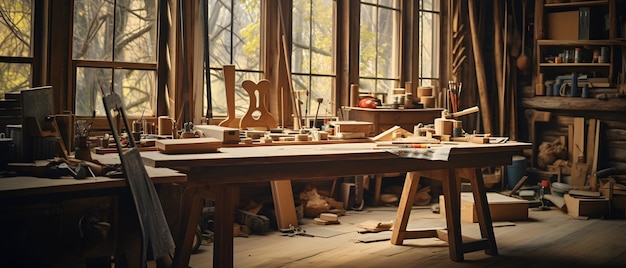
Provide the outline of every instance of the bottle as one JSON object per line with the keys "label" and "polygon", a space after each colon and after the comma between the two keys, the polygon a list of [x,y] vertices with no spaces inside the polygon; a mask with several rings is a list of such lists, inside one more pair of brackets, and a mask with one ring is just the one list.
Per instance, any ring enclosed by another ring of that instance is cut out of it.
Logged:
{"label": "bottle", "polygon": [[580,93],[578,85],[578,74],[575,72],[572,73],[571,86],[571,91],[570,93],[571,97],[580,97]]}

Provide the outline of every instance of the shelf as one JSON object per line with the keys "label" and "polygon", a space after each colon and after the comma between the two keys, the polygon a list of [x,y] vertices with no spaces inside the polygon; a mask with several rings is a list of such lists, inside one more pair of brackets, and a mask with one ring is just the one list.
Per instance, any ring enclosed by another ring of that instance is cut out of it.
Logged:
{"label": "shelf", "polygon": [[573,7],[582,7],[586,6],[603,5],[608,5],[610,1],[606,0],[599,0],[597,1],[581,1],[575,2],[555,3],[548,3],[544,4],[545,9],[546,8],[554,8]]}
{"label": "shelf", "polygon": [[615,98],[604,100],[600,100],[593,98],[560,97],[548,96],[538,96],[530,98],[522,98],[521,103],[523,107],[544,110],[567,110],[590,111],[617,112],[626,112],[626,99]]}
{"label": "shelf", "polygon": [[592,71],[607,72],[609,71],[611,66],[610,63],[539,63],[539,71],[543,73],[544,72],[558,72],[571,71],[575,71],[583,73],[587,73]]}
{"label": "shelf", "polygon": [[626,45],[626,39],[604,40],[559,40],[545,39],[537,40],[537,45],[542,46],[586,46],[584,45],[593,46],[598,46],[621,45]]}
{"label": "shelf", "polygon": [[561,68],[565,67],[570,68],[581,68],[579,67],[588,68],[606,68],[610,67],[610,63],[540,63],[540,67],[546,67],[551,68],[549,67],[557,68]]}

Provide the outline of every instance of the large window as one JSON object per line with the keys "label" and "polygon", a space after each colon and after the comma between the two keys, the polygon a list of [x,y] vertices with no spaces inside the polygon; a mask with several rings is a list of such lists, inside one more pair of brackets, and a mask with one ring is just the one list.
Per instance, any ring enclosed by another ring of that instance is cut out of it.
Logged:
{"label": "large window", "polygon": [[335,103],[334,92],[335,76],[333,53],[334,28],[335,16],[333,0],[294,0],[292,11],[292,50],[291,67],[294,90],[298,93],[299,98],[303,103],[301,108],[302,118],[313,117],[317,114],[321,116],[334,115]]}
{"label": "large window", "polygon": [[30,87],[31,83],[31,74],[33,59],[32,38],[33,26],[33,13],[31,0],[0,0],[0,99],[4,99],[5,93],[18,93],[21,89]]}
{"label": "large window", "polygon": [[[209,0],[208,10],[209,60],[210,84],[213,116],[225,116],[227,112],[224,77],[222,69],[224,65],[234,65],[236,70],[235,83],[235,112],[238,118],[242,117],[248,109],[249,103],[249,97],[241,85],[244,80],[250,80],[257,82],[262,78],[261,71],[261,53],[263,45],[261,41],[261,30],[260,11],[261,0]],[[205,101],[204,105],[205,111],[208,106]]]}
{"label": "large window", "polygon": [[360,92],[367,92],[373,95],[385,94],[400,84],[399,65],[400,67],[399,45],[401,13],[399,6],[400,1],[394,0],[366,0],[361,2],[360,19],[359,74],[360,79],[359,84]]}
{"label": "large window", "polygon": [[420,20],[419,27],[419,60],[420,58],[419,73],[420,85],[435,85],[439,77],[440,33],[440,0],[420,0],[420,7],[419,16]]}
{"label": "large window", "polygon": [[157,4],[157,0],[115,0],[111,1],[91,0],[74,0],[74,9],[73,45],[72,52],[74,68],[75,98],[75,114],[79,116],[88,116],[93,114],[101,116],[105,115],[102,103],[102,92],[107,93],[112,90],[121,95],[124,101],[127,114],[134,115],[155,116],[157,77]]}

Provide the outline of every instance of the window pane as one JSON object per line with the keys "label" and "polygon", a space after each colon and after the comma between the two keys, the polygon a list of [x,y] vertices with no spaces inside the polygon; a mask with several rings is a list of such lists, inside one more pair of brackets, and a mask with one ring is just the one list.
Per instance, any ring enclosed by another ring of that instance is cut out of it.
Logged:
{"label": "window pane", "polygon": [[0,0],[0,11],[2,19],[0,19],[0,55],[4,56],[23,57],[31,57],[31,41],[32,19],[32,4],[30,0]]}
{"label": "window pane", "polygon": [[397,52],[397,45],[395,41],[398,36],[397,25],[397,12],[392,10],[379,8],[378,11],[379,12],[378,25],[377,29],[378,31],[377,59],[378,69],[376,77],[387,78],[397,78],[397,67],[396,65],[398,57]]}
{"label": "window pane", "polygon": [[232,19],[232,8],[230,5],[231,1],[224,1],[212,0],[209,2],[208,13],[209,20],[208,25],[210,60],[210,66],[213,68],[221,68],[221,66],[231,63],[232,44],[231,40],[232,28],[231,17]]}
{"label": "window pane", "polygon": [[420,27],[419,31],[420,45],[419,51],[420,65],[419,69],[420,77],[431,78],[438,78],[439,74],[439,42],[440,44],[439,35],[440,28],[439,23],[439,14],[427,12],[420,12]]}
{"label": "window pane", "polygon": [[334,71],[333,65],[334,9],[333,0],[321,0],[317,1],[305,0],[297,0],[293,2],[292,29],[292,76],[294,87],[302,103],[301,108],[301,117],[314,118],[316,113],[320,116],[334,116],[335,104],[333,91]]}
{"label": "window pane", "polygon": [[[227,110],[225,92],[225,85],[222,70],[211,70],[211,83],[213,115],[226,116],[227,114]],[[261,79],[259,73],[245,72],[236,72],[235,81],[235,113],[237,118],[241,118],[247,111],[249,104],[249,98],[246,92],[241,85],[245,79],[257,82]]]}
{"label": "window pane", "polygon": [[77,68],[76,75],[76,111],[76,115],[81,116],[91,116],[95,108],[96,114],[102,116],[106,115],[102,103],[101,87],[107,94],[111,88],[110,86],[111,76],[111,69],[95,68]]}
{"label": "window pane", "polygon": [[375,77],[376,71],[376,55],[377,49],[376,22],[377,18],[376,13],[376,8],[368,5],[361,5],[360,24],[360,28],[359,67],[359,73],[361,77]]}
{"label": "window pane", "polygon": [[233,16],[233,43],[233,62],[237,69],[254,70],[260,70],[261,49],[260,38],[260,1],[249,1],[241,0],[239,1],[235,1],[234,13],[237,16]]}
{"label": "window pane", "polygon": [[312,25],[312,53],[311,51],[312,61],[312,73],[329,75],[334,74],[333,65],[333,24],[334,20],[333,15],[333,8],[328,8],[334,5],[332,0],[324,0],[320,1],[312,1],[313,8]]}
{"label": "window pane", "polygon": [[[235,65],[236,71],[235,92],[236,113],[238,117],[243,116],[248,108],[249,99],[241,84],[245,79],[257,82],[261,79],[260,72],[261,47],[260,14],[260,0],[241,0],[229,1],[209,0],[208,14],[209,54],[212,111],[214,116],[226,116],[227,112],[222,67],[229,64]],[[208,109],[205,95],[203,99],[204,110]]]}
{"label": "window pane", "polygon": [[422,10],[439,12],[440,10],[440,1],[438,0],[421,0],[420,3],[420,9]]}
{"label": "window pane", "polygon": [[392,8],[399,8],[399,1],[397,0],[378,0],[378,5],[381,6]]}
{"label": "window pane", "polygon": [[[115,71],[113,90],[120,95],[124,101],[125,108],[127,115],[136,115],[153,116],[155,113],[154,106],[156,95],[156,71],[131,70],[125,69],[119,69]],[[107,68],[77,68],[76,93],[76,114],[80,116],[91,116],[95,107],[96,116],[106,116],[102,102],[102,96],[101,91],[109,92],[111,88],[111,69]]]}
{"label": "window pane", "polygon": [[[360,53],[359,74],[361,78],[362,86],[372,87],[360,91],[369,91],[374,93],[381,93],[385,94],[399,82],[399,40],[399,24],[400,14],[399,10],[385,7],[361,4],[360,27]],[[374,79],[374,81],[365,83],[363,79]],[[386,3],[393,6],[394,2],[386,1]]]}
{"label": "window pane", "polygon": [[[333,95],[332,86],[334,79],[333,77],[317,77],[313,76],[311,83],[310,114],[314,116],[317,112],[319,116],[330,116],[334,115],[335,108]],[[319,105],[319,113],[317,110]]]}
{"label": "window pane", "polygon": [[156,0],[127,0],[125,1],[117,1],[116,27],[115,42],[115,61],[119,61],[145,63],[156,63],[157,27],[156,21],[157,11]]}
{"label": "window pane", "polygon": [[124,101],[125,108],[128,115],[135,115],[154,116],[156,113],[156,81],[156,71],[133,70],[127,69],[115,69],[115,89],[118,93],[121,85],[122,98]]}
{"label": "window pane", "polygon": [[74,7],[73,49],[73,59],[92,60],[111,60],[111,50],[113,43],[113,1],[87,0],[75,0]]}
{"label": "window pane", "polygon": [[4,99],[4,94],[9,93],[19,93],[20,89],[26,88],[30,86],[31,64],[5,63],[0,63],[0,99]]}
{"label": "window pane", "polygon": [[310,0],[297,0],[293,2],[292,35],[292,44],[291,71],[297,73],[310,73],[311,54],[311,46],[312,48],[311,39],[312,31],[311,27],[312,21]]}

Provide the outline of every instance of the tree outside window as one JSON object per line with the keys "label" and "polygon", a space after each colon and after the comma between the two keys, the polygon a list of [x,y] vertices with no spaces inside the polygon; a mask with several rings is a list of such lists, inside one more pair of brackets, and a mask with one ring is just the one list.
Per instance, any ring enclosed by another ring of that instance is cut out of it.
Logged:
{"label": "tree outside window", "polygon": [[[207,24],[209,41],[209,65],[212,111],[214,116],[225,116],[227,112],[224,77],[222,69],[224,65],[234,65],[236,70],[235,87],[235,112],[237,117],[242,117],[246,112],[249,105],[249,98],[246,91],[241,86],[242,82],[246,80],[257,82],[261,79],[261,53],[262,49],[261,38],[261,0],[208,0],[208,20]],[[205,100],[204,109],[206,110],[208,106]]]}
{"label": "tree outside window", "polygon": [[0,99],[4,99],[5,93],[19,93],[20,90],[31,86],[32,55],[33,9],[33,4],[31,0],[0,0]]}
{"label": "tree outside window", "polygon": [[294,90],[298,93],[300,99],[303,103],[301,109],[303,118],[310,118],[316,115],[323,116],[333,116],[336,108],[334,96],[335,73],[333,61],[334,48],[333,44],[335,16],[333,0],[294,0],[292,11],[292,48],[291,69]]}
{"label": "tree outside window", "polygon": [[419,57],[420,61],[419,72],[420,85],[435,86],[439,76],[440,33],[440,1],[436,0],[420,0],[420,6],[419,17],[420,21],[419,26]]}
{"label": "tree outside window", "polygon": [[400,77],[399,70],[400,63],[399,48],[400,26],[401,11],[399,7],[399,1],[393,0],[369,0],[365,1],[361,1],[360,22],[359,72],[359,92],[367,92],[372,95],[386,94],[400,83],[399,78]]}

